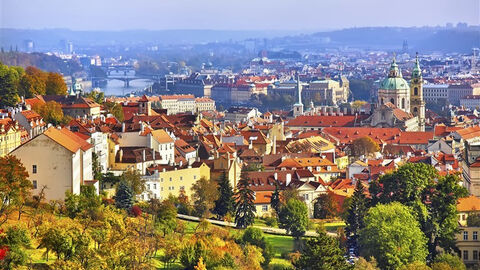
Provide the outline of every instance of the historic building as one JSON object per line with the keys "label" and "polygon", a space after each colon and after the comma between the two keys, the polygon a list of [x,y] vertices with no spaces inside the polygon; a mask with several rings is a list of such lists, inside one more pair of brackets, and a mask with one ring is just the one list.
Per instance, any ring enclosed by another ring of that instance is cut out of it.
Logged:
{"label": "historic building", "polygon": [[400,69],[394,57],[389,70],[388,77],[383,80],[378,91],[378,104],[371,116],[367,121],[370,125],[376,127],[397,127],[405,131],[424,131],[425,127],[425,103],[423,99],[423,83],[421,71],[417,56],[414,68],[412,72],[412,78],[410,85],[403,77]]}

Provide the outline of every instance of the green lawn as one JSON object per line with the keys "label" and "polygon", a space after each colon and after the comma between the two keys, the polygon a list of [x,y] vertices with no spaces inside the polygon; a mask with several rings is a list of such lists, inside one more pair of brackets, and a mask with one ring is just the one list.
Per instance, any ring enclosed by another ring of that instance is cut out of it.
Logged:
{"label": "green lawn", "polygon": [[282,253],[289,253],[293,252],[294,246],[294,241],[292,237],[288,236],[281,235],[265,234],[265,239],[266,237],[267,241],[271,243],[275,251],[276,252],[275,257],[280,258]]}
{"label": "green lawn", "polygon": [[341,221],[336,221],[338,222],[334,222],[324,223],[324,225],[325,229],[330,232],[337,232],[337,229],[341,227],[345,227],[345,222]]}

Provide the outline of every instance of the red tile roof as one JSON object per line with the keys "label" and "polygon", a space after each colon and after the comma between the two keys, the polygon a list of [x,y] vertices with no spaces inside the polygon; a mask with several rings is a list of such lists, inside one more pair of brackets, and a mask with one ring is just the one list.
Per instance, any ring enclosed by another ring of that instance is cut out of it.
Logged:
{"label": "red tile roof", "polygon": [[352,127],[358,125],[362,121],[368,118],[369,115],[359,114],[361,115],[345,115],[341,116],[319,115],[310,116],[306,115],[300,116],[290,120],[286,124],[286,126],[293,127]]}

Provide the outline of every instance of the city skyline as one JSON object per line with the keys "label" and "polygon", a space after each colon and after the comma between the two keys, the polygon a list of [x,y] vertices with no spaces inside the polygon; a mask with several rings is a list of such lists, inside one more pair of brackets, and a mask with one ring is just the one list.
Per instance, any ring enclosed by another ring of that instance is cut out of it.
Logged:
{"label": "city skyline", "polygon": [[0,28],[34,29],[57,28],[65,28],[75,30],[131,30],[135,29],[156,30],[185,29],[240,30],[288,30],[309,31],[330,30],[354,27],[377,26],[389,26],[412,27],[444,25],[448,23],[456,24],[462,22],[472,25],[480,25],[480,6],[478,0],[467,0],[459,2],[444,0],[413,1],[391,2],[379,0],[353,1],[348,0],[334,1],[321,1],[305,0],[299,5],[298,1],[276,1],[268,0],[258,3],[252,0],[237,2],[213,0],[206,1],[170,0],[162,1],[142,0],[133,5],[127,1],[116,1],[108,0],[99,2],[90,0],[82,1],[69,1],[68,7],[60,0],[37,1],[17,0],[2,0],[0,4],[1,19]]}

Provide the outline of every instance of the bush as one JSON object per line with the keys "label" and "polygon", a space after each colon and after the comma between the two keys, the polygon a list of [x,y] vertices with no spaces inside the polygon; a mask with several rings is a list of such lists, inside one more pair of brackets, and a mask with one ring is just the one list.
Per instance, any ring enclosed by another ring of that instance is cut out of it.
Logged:
{"label": "bush", "polygon": [[286,264],[282,264],[276,263],[274,264],[270,264],[270,265],[269,269],[272,270],[292,270],[294,269],[293,266],[288,265]]}
{"label": "bush", "polygon": [[135,206],[132,206],[130,210],[131,214],[135,217],[141,216],[142,214],[142,209],[137,205],[133,205]]}
{"label": "bush", "polygon": [[278,221],[276,217],[270,216],[268,216],[264,218],[265,224],[270,227],[277,227],[278,225]]}

